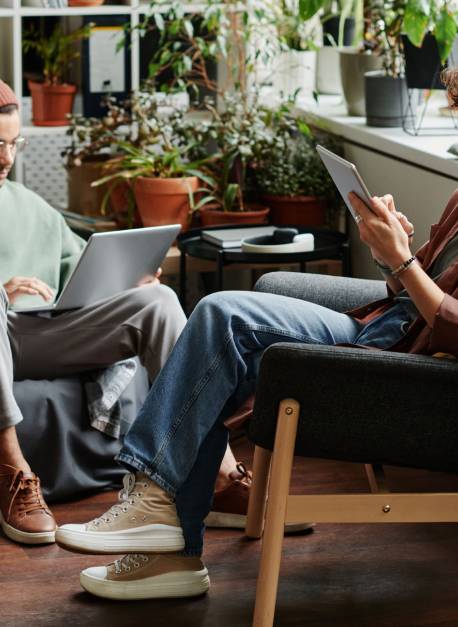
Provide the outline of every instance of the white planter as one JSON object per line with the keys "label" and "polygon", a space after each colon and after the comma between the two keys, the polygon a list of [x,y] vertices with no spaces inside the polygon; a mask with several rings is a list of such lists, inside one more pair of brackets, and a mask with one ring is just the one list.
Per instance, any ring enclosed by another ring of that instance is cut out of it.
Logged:
{"label": "white planter", "polygon": [[284,97],[290,97],[299,89],[299,97],[304,97],[311,96],[315,89],[316,67],[316,51],[298,51],[292,50],[290,51],[281,53],[275,68],[273,82],[274,87],[277,92],[283,92]]}
{"label": "white planter", "polygon": [[323,94],[342,95],[342,87],[340,71],[340,67],[339,48],[331,46],[324,46],[317,51],[316,87],[318,93]]}
{"label": "white planter", "polygon": [[143,92],[141,95],[146,102],[157,102],[158,106],[158,113],[163,116],[170,116],[176,108],[185,112],[189,110],[190,106],[190,100],[188,92],[179,92],[168,94],[156,91],[155,93]]}

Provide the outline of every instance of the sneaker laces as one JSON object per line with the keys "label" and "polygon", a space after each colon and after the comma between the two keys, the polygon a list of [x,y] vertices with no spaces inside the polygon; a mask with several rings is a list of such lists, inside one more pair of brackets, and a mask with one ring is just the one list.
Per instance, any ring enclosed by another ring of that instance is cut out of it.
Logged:
{"label": "sneaker laces", "polygon": [[[135,487],[139,482],[136,481],[136,477],[134,473],[127,473],[123,479],[123,489],[119,491],[118,496],[119,502],[110,507],[110,509],[100,516],[92,520],[89,524],[93,524],[97,526],[104,522],[110,522],[112,518],[118,517],[119,515],[128,511],[129,506],[135,504],[135,499],[130,497],[134,496],[134,492]],[[135,496],[142,496],[141,492],[137,492]],[[148,484],[142,483],[145,487]]]}
{"label": "sneaker laces", "polygon": [[241,462],[236,463],[236,469],[241,476],[242,477],[237,477],[236,480],[238,480],[242,483],[247,486],[251,486],[252,482],[252,472],[247,469],[245,465]]}
{"label": "sneaker laces", "polygon": [[133,553],[135,554],[128,554],[119,559],[115,560],[114,565],[116,574],[120,574],[124,572],[131,572],[132,568],[136,569],[140,567],[142,563],[146,563],[149,559],[147,555],[143,554]]}
{"label": "sneaker laces", "polygon": [[18,468],[14,474],[8,491],[13,494],[11,498],[8,510],[7,519],[9,520],[15,501],[19,501],[18,511],[24,514],[28,514],[34,511],[42,510],[47,508],[41,493],[40,486],[40,480],[32,473],[28,476],[24,477],[24,472]]}

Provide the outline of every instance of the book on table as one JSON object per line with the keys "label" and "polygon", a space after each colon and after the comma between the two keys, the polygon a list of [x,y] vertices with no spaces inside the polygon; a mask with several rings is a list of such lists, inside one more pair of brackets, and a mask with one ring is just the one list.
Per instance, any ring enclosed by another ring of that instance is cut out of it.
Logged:
{"label": "book on table", "polygon": [[272,235],[277,227],[273,226],[252,226],[254,227],[230,228],[222,228],[208,229],[201,232],[201,238],[206,241],[221,248],[236,248],[241,247],[242,240],[249,237]]}

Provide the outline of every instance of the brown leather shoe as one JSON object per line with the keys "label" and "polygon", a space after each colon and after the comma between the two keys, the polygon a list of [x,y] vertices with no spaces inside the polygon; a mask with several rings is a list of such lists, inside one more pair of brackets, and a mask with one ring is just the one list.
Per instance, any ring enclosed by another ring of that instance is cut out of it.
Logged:
{"label": "brown leather shoe", "polygon": [[[206,526],[216,528],[227,528],[244,529],[246,525],[249,498],[252,481],[252,472],[247,470],[244,464],[239,462],[236,467],[238,471],[234,471],[229,475],[231,482],[228,486],[215,492],[211,511],[205,520]],[[291,524],[285,525],[285,532],[290,533],[302,531],[312,531],[313,523],[303,522],[305,523]]]}
{"label": "brown leather shoe", "polygon": [[15,541],[26,544],[54,543],[56,526],[55,519],[45,503],[41,490],[39,478],[33,472],[26,472],[6,464],[0,464],[0,521],[1,527],[6,536]]}

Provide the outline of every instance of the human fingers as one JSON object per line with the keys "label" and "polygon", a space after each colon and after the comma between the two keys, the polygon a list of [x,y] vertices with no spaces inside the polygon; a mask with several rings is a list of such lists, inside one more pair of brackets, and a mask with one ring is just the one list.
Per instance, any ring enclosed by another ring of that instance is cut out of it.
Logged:
{"label": "human fingers", "polygon": [[356,220],[359,226],[363,221],[366,225],[373,222],[377,218],[381,218],[385,221],[389,221],[391,213],[380,199],[376,197],[371,198],[371,206],[369,207],[358,195],[352,192],[349,195],[350,202],[357,215],[357,219]]}
{"label": "human fingers", "polygon": [[405,215],[401,212],[396,212],[395,214],[403,228],[409,237],[413,235],[414,233],[414,226]]}
{"label": "human fingers", "polygon": [[45,300],[48,301],[53,300],[54,294],[52,290],[45,282],[40,279],[33,277],[24,282],[25,285],[27,285],[38,292],[37,293]]}
{"label": "human fingers", "polygon": [[161,276],[163,271],[162,268],[162,267],[159,267],[155,273],[154,277],[155,276],[158,280]]}
{"label": "human fingers", "polygon": [[371,204],[370,208],[374,214],[378,217],[383,219],[388,222],[392,216],[392,211],[388,207],[383,201],[382,199],[374,195],[371,199]]}
{"label": "human fingers", "polygon": [[139,280],[136,287],[141,287],[155,285],[159,283],[160,283],[158,276],[154,275],[148,275]]}
{"label": "human fingers", "polygon": [[371,211],[363,200],[354,192],[350,192],[348,196],[349,201],[356,215],[356,221],[358,225],[366,218],[370,216]]}
{"label": "human fingers", "polygon": [[390,194],[386,194],[379,198],[386,206],[391,212],[395,212],[396,210],[393,196]]}
{"label": "human fingers", "polygon": [[54,296],[53,292],[49,286],[41,280],[35,277],[23,277],[19,276],[11,278],[4,286],[6,291],[12,294],[19,291],[22,294],[40,295],[45,301],[51,300]]}
{"label": "human fingers", "polygon": [[23,285],[19,285],[15,287],[8,286],[8,289],[5,288],[10,304],[14,304],[19,297],[25,295],[36,295],[39,293],[32,288]]}

